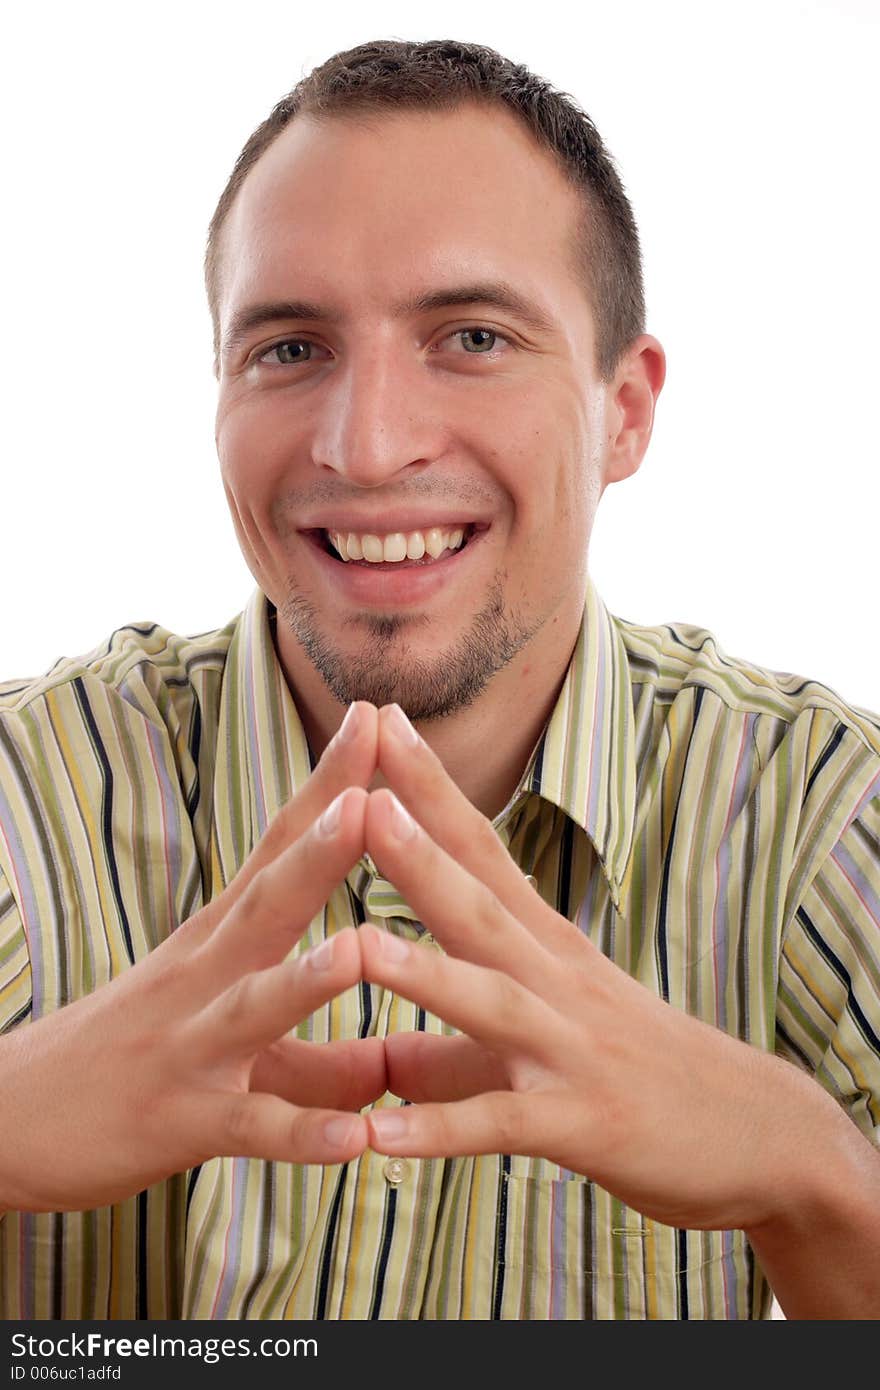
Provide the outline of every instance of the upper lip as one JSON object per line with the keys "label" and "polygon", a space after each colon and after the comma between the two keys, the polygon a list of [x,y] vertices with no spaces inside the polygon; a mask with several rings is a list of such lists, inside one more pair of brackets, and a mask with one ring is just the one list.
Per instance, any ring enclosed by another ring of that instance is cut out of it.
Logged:
{"label": "upper lip", "polygon": [[306,531],[315,530],[361,535],[372,534],[384,536],[396,533],[423,532],[431,528],[448,529],[471,526],[482,527],[488,526],[488,521],[467,514],[464,510],[446,513],[439,509],[431,512],[384,512],[379,516],[370,518],[345,512],[324,513],[313,518],[299,529]]}

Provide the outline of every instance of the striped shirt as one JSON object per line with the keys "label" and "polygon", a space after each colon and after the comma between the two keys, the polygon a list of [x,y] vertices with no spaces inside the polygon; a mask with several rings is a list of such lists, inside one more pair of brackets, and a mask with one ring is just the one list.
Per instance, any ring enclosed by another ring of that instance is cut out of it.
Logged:
{"label": "striped shirt", "polygon": [[[880,720],[815,682],[729,658],[708,631],[680,624],[646,628],[610,616],[590,584],[582,630],[557,704],[516,792],[494,825],[522,871],[535,875],[540,893],[620,966],[670,1003],[750,1043],[810,1068],[871,1140],[880,1134]],[[516,1155],[393,1162],[367,1151],[358,1161],[324,1168],[220,1157],[109,1208],[64,1215],[8,1212],[0,1221],[0,1312],[5,1319],[210,1318],[498,1319],[755,1318],[769,1315],[770,1292],[742,1231],[683,1231],[649,1220],[580,1174]],[[0,685],[0,1029],[16,1028],[89,992],[143,957],[231,880],[278,811],[310,775],[310,750],[272,644],[270,603],[258,591],[240,616],[218,632],[181,638],[151,623],[130,624],[83,658],[60,660],[42,679]],[[388,1035],[395,1030],[444,1031],[445,1024],[383,989],[362,983],[304,1022],[298,1033],[314,1040]],[[389,883],[372,876],[366,859],[341,883],[297,950],[366,919],[439,950]]]}

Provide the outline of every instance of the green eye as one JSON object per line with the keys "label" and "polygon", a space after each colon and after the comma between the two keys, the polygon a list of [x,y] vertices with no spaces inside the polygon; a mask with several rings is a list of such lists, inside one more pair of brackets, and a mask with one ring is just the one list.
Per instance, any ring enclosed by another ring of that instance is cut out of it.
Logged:
{"label": "green eye", "polygon": [[[495,344],[497,335],[488,330],[481,328],[460,330],[460,335],[466,351],[472,351],[476,353],[491,351]],[[473,345],[472,349],[467,347],[468,338],[472,341]]]}
{"label": "green eye", "polygon": [[276,354],[278,361],[284,365],[291,365],[306,361],[311,357],[311,343],[303,340],[286,340],[273,346],[268,352]]}

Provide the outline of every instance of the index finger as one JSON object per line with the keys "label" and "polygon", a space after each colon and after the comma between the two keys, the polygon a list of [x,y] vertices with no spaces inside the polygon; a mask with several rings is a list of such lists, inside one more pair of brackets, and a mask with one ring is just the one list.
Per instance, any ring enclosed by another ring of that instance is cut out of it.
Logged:
{"label": "index finger", "polygon": [[450,777],[439,758],[421,738],[398,705],[382,707],[378,715],[378,764],[392,790],[426,832],[449,856],[492,891],[496,898],[542,944],[556,956],[582,960],[584,939],[576,927],[545,903],[511,858],[490,821],[477,810]]}
{"label": "index finger", "polygon": [[244,891],[193,960],[199,963],[198,988],[211,993],[226,987],[247,972],[262,970],[283,960],[307,930],[313,920],[363,852],[365,840],[364,825],[367,794],[362,788],[350,787],[340,794],[314,825],[253,877]]}
{"label": "index finger", "polygon": [[[561,968],[557,954],[548,948],[504,904],[480,876],[471,873],[436,842],[408,815],[389,788],[366,794],[365,841],[372,857],[418,915],[420,920],[449,955],[508,975],[527,988],[551,997],[559,991]],[[461,1028],[455,1016],[440,1014],[447,1022]]]}
{"label": "index finger", "polygon": [[272,863],[315,824],[326,809],[348,787],[366,788],[376,770],[378,750],[378,710],[369,702],[355,702],[350,707],[337,733],[327,746],[316,768],[300,791],[279,811],[239,871],[222,893],[202,910],[185,933],[185,945],[195,948],[209,937],[246,891],[256,875]]}

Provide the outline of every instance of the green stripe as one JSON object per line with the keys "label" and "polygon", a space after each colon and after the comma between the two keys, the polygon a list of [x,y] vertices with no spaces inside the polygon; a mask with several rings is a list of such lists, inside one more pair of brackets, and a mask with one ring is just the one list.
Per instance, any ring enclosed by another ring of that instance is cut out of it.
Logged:
{"label": "green stripe", "polygon": [[[871,904],[880,902],[880,800],[853,814],[880,771],[880,723],[824,687],[728,657],[706,630],[681,624],[649,628],[610,618],[591,585],[582,633],[542,740],[540,785],[528,791],[529,768],[495,828],[522,871],[536,874],[542,898],[570,916],[620,966],[656,992],[660,886],[667,866],[670,1002],[763,1048],[776,1047],[776,1021],[869,1137],[880,1123],[880,949]],[[22,911],[48,970],[47,1001],[85,995],[127,956],[109,866],[115,860],[136,956],[145,956],[181,917],[224,885],[211,882],[211,835],[227,883],[253,848],[258,834],[304,781],[310,764],[307,741],[275,655],[264,596],[256,593],[244,614],[216,632],[187,639],[144,623],[118,630],[108,644],[28,685],[0,686],[0,813],[9,853],[0,838],[0,1029],[19,1014],[30,986]],[[503,1316],[546,1316],[553,1295],[566,1316],[679,1317],[679,1272],[692,1318],[767,1316],[770,1292],[739,1236],[726,1272],[723,1232],[689,1232],[685,1268],[679,1271],[679,1235],[544,1159],[513,1156],[507,1194]],[[241,1164],[240,1223],[227,1231],[234,1163],[225,1159],[203,1165],[187,1218],[184,1175],[151,1189],[147,1212],[148,1313],[157,1318],[220,1317],[310,1317],[315,1307],[338,1171],[293,1165]],[[501,1163],[491,1156],[411,1163],[396,1200],[380,1313],[386,1318],[491,1317]],[[0,1220],[0,1314],[53,1311],[53,1222],[62,1229],[64,1315],[99,1319],[136,1308],[137,1230],[133,1202],[87,1214]],[[377,1280],[389,1199],[382,1159],[368,1156],[350,1165],[334,1239],[326,1306],[332,1317],[347,1298],[355,1316],[368,1316]],[[393,887],[360,865],[334,895],[306,941],[356,925],[360,912],[404,935],[416,936],[415,915]],[[317,1041],[358,1037],[366,1017],[361,990],[351,990],[297,1029]],[[416,1008],[372,985],[368,992],[372,1036],[416,1027]],[[824,954],[796,921],[799,906],[852,979],[858,1012]],[[103,843],[101,757],[113,769],[113,842]],[[715,919],[728,931],[726,979],[711,935]],[[871,887],[861,897],[841,866],[851,862]],[[149,737],[157,739],[171,800],[154,768]],[[180,859],[174,868],[165,862],[163,820]],[[73,774],[87,787],[88,805],[77,804]],[[109,908],[106,922],[94,920],[99,891]],[[221,1285],[227,1240],[234,1264]],[[190,749],[199,718],[199,767]],[[427,1032],[450,1031],[428,1015]]]}

